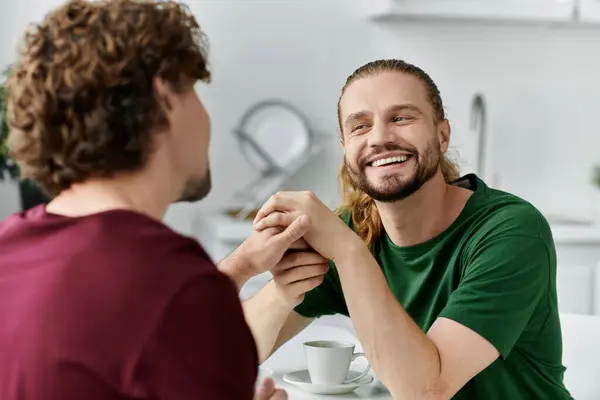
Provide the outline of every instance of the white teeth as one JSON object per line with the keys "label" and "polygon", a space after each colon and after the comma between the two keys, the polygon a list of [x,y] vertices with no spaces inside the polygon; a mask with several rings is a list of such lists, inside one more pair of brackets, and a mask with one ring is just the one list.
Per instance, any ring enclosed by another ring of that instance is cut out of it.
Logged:
{"label": "white teeth", "polygon": [[383,166],[389,164],[397,162],[405,162],[408,158],[408,156],[404,155],[403,156],[399,156],[391,157],[374,161],[372,164],[375,167]]}

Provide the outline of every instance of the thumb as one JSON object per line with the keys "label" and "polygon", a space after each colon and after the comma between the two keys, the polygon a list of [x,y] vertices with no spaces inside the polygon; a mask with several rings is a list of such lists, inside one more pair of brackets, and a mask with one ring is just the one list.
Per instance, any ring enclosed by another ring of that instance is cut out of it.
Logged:
{"label": "thumb", "polygon": [[289,247],[301,238],[308,231],[310,224],[310,218],[306,215],[302,215],[294,220],[284,231],[277,235],[277,239],[283,246]]}
{"label": "thumb", "polygon": [[274,395],[276,391],[275,386],[275,382],[270,378],[266,378],[261,384],[259,389],[255,397],[255,400],[269,400]]}

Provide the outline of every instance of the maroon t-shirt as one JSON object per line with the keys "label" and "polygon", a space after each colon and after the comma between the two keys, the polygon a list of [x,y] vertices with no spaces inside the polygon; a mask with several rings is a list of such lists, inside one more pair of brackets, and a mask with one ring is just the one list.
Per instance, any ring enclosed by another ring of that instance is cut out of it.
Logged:
{"label": "maroon t-shirt", "polygon": [[258,364],[257,349],[247,324],[233,283],[217,269],[197,242],[178,234],[159,222],[133,211],[115,210],[77,218],[70,218],[46,213],[43,207],[14,215],[0,224],[0,400],[90,400],[135,399],[178,400],[252,400]]}

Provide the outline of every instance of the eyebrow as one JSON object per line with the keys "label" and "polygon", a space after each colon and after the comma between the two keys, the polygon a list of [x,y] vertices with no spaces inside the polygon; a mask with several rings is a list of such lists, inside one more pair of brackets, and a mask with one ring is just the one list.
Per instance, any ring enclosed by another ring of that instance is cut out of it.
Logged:
{"label": "eyebrow", "polygon": [[363,119],[368,116],[372,115],[372,113],[367,111],[360,111],[350,114],[346,119],[344,125],[347,129],[349,127],[356,121]]}
{"label": "eyebrow", "polygon": [[[412,111],[417,113],[423,116],[423,113],[420,108],[412,104],[398,104],[390,106],[385,110],[386,114],[404,111]],[[355,122],[364,118],[372,115],[372,113],[367,111],[361,111],[354,113],[350,114],[345,120],[344,125],[347,128]]]}
{"label": "eyebrow", "polygon": [[386,113],[390,113],[404,111],[412,111],[418,113],[422,115],[423,114],[422,110],[418,107],[412,104],[403,104],[393,105],[389,107],[386,109]]}

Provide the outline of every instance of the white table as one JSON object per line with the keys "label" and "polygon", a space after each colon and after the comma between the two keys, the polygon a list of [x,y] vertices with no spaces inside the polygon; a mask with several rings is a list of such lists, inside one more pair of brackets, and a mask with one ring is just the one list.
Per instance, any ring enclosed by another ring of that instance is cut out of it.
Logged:
{"label": "white table", "polygon": [[[262,365],[264,370],[268,369],[273,371],[272,377],[277,381],[277,386],[286,390],[290,400],[333,400],[360,399],[383,400],[392,400],[392,396],[376,377],[371,384],[363,386],[348,394],[331,396],[325,395],[318,395],[306,392],[294,386],[283,381],[283,377],[286,373],[307,368],[302,346],[303,342],[314,340],[334,340],[347,341],[357,344],[356,351],[362,351],[362,347],[357,339],[349,319],[335,316],[323,318],[315,322],[299,335],[287,343]],[[360,360],[353,364],[351,368],[357,370],[361,370],[367,365],[362,357]]]}

